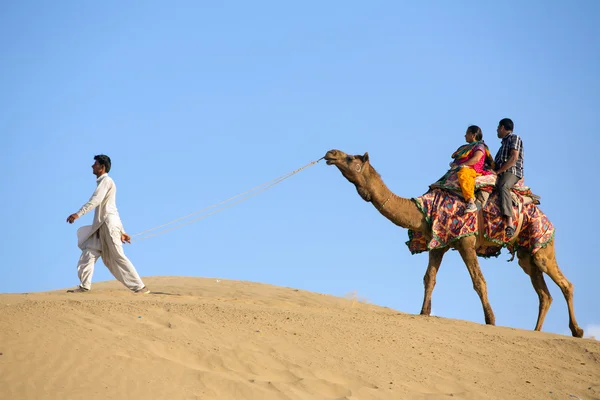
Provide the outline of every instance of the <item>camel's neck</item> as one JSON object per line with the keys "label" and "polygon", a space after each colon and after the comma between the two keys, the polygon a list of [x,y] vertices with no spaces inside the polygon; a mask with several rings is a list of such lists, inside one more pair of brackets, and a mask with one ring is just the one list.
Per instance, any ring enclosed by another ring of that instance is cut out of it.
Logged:
{"label": "camel's neck", "polygon": [[373,174],[366,188],[369,192],[371,196],[371,201],[374,207],[384,216],[396,225],[412,230],[425,232],[427,229],[427,224],[424,216],[413,201],[396,195],[387,187],[378,174]]}

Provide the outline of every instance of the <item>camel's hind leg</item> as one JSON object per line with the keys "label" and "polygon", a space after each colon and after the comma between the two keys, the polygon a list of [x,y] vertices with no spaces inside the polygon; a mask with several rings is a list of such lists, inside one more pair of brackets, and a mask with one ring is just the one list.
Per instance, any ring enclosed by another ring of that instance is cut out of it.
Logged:
{"label": "camel's hind leg", "polygon": [[476,236],[468,236],[459,240],[456,247],[467,267],[473,283],[473,287],[479,296],[482,303],[486,324],[495,325],[495,317],[488,299],[487,292],[487,285],[479,265],[475,248],[476,240]]}
{"label": "camel's hind leg", "polygon": [[540,270],[549,275],[552,280],[559,286],[567,302],[569,315],[569,326],[574,337],[583,337],[583,331],[577,324],[574,311],[573,298],[573,286],[562,273],[556,261],[554,245],[554,240],[548,246],[539,250],[532,256],[533,262]]}
{"label": "camel's hind leg", "polygon": [[448,249],[447,247],[442,249],[437,249],[429,251],[429,262],[427,270],[423,279],[425,292],[424,295],[424,299],[422,307],[420,314],[429,316],[431,312],[431,301],[432,293],[436,283],[436,276],[442,261],[444,255]]}
{"label": "camel's hind leg", "polygon": [[544,279],[542,271],[534,264],[531,256],[527,250],[520,249],[517,253],[519,264],[527,275],[529,275],[534,288],[538,295],[539,299],[539,309],[537,321],[535,328],[536,331],[541,331],[543,323],[548,310],[552,302],[552,298]]}

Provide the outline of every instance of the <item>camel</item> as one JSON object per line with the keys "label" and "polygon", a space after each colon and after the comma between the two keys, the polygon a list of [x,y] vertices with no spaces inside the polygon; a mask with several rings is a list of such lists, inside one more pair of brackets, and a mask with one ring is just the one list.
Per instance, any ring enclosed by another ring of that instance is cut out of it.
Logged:
{"label": "camel", "polygon": [[[431,229],[424,216],[413,201],[396,195],[387,187],[378,173],[371,165],[368,153],[362,155],[349,155],[339,150],[329,150],[324,157],[327,164],[336,166],[345,178],[355,185],[357,192],[364,201],[369,202],[385,217],[395,225],[431,236]],[[532,255],[529,251],[522,249],[517,250],[518,263],[531,280],[533,286],[539,298],[539,310],[535,330],[540,331],[551,303],[552,298],[544,279],[543,273],[547,274],[560,288],[567,302],[569,317],[569,327],[574,337],[583,337],[583,331],[576,322],[573,300],[573,286],[562,273],[556,261],[554,246],[554,238],[549,244]],[[463,237],[453,242],[448,247],[430,250],[428,266],[424,278],[424,298],[420,315],[430,316],[431,310],[431,299],[436,280],[436,276],[445,253],[451,248],[457,249],[470,274],[474,289],[481,300],[486,324],[495,325],[495,317],[488,299],[486,282],[480,268],[476,251],[477,241],[482,239],[479,235]]]}

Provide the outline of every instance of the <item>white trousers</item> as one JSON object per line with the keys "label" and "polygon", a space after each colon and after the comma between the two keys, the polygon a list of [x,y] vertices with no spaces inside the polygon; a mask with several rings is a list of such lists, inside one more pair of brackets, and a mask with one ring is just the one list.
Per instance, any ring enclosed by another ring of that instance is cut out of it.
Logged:
{"label": "white trousers", "polygon": [[123,245],[121,241],[121,230],[117,227],[110,227],[104,222],[97,231],[90,236],[92,226],[86,226],[82,227],[77,231],[78,241],[78,245],[82,251],[77,268],[80,281],[80,286],[86,289],[91,289],[91,282],[95,264],[98,258],[101,257],[105,265],[116,279],[128,288],[133,291],[141,289],[144,285],[134,266],[124,254]]}

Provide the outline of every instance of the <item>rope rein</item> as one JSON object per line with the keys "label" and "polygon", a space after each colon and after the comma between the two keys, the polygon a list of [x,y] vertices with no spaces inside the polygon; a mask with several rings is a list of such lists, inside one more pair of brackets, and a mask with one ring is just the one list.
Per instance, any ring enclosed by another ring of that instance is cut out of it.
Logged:
{"label": "rope rein", "polygon": [[[198,221],[222,211],[232,206],[247,200],[252,197],[280,183],[301,171],[317,163],[323,159],[323,157],[291,172],[255,187],[242,193],[238,194],[218,203],[204,208],[155,227],[146,230],[131,236],[131,242],[138,242],[153,237],[158,236]],[[187,220],[191,217],[219,206],[221,207],[209,213],[193,219]],[[154,233],[150,233],[176,223],[182,221],[182,222],[176,225]],[[229,203],[237,198],[237,202]]]}

